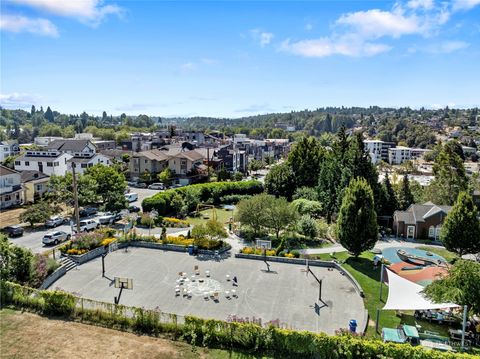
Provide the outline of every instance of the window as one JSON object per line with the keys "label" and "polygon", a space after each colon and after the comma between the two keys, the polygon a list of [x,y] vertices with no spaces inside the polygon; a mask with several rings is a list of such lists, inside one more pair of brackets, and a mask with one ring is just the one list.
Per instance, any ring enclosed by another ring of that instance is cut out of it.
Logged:
{"label": "window", "polygon": [[10,195],[6,195],[4,198],[5,201],[10,201],[11,200],[11,196]]}
{"label": "window", "polygon": [[53,162],[47,162],[47,167],[53,167]]}
{"label": "window", "polygon": [[21,162],[19,161],[15,161],[15,165],[17,166],[21,165]]}
{"label": "window", "polygon": [[434,238],[435,234],[435,230],[434,226],[430,226],[429,228],[428,237],[430,238]]}
{"label": "window", "polygon": [[81,164],[81,168],[87,168],[87,164],[83,163]]}
{"label": "window", "polygon": [[25,161],[25,166],[29,166],[30,165],[29,161]]}
{"label": "window", "polygon": [[43,190],[42,189],[42,185],[41,184],[37,184],[36,186],[36,190],[39,191]]}
{"label": "window", "polygon": [[59,166],[59,162],[54,162],[54,166],[57,167]]}

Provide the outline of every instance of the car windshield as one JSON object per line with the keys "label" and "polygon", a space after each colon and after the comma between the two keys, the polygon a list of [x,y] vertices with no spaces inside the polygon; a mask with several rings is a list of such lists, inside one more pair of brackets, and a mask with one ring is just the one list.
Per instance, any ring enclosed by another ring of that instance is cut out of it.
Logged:
{"label": "car windshield", "polygon": [[50,238],[53,236],[49,235],[45,235],[44,238]]}

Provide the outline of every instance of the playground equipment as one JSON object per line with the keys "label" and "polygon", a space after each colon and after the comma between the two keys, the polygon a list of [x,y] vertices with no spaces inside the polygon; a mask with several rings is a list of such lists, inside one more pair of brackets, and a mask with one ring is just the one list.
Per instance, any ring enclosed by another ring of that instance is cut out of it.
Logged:
{"label": "playground equipment", "polygon": [[199,216],[201,211],[207,209],[212,209],[212,218],[215,222],[217,219],[217,215],[215,206],[203,203],[199,203],[197,206],[196,211],[196,216]]}

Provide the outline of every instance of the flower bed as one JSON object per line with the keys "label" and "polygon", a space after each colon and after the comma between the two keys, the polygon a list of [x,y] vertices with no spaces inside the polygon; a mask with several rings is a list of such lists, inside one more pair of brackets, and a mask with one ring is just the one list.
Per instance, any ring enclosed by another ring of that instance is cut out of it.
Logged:
{"label": "flower bed", "polygon": [[82,255],[94,249],[105,246],[111,243],[117,239],[107,235],[111,234],[104,231],[97,231],[99,232],[86,233],[82,233],[78,234],[68,243],[64,245],[59,248],[62,254],[73,255]]}
{"label": "flower bed", "polygon": [[[300,255],[298,251],[293,251],[289,252],[285,251],[280,251],[277,255],[277,251],[274,249],[267,249],[266,251],[266,255],[269,256],[276,256],[290,258],[299,258]],[[245,247],[239,251],[241,252],[239,253],[246,254],[264,255],[263,249],[254,247]]]}
{"label": "flower bed", "polygon": [[168,217],[164,217],[166,218],[163,218],[163,225],[167,227],[180,228],[186,228],[190,226],[189,222],[180,219]]}
{"label": "flower bed", "polygon": [[142,236],[136,235],[136,236],[124,239],[127,241],[139,241],[156,243],[163,244],[171,244],[186,247],[190,245],[196,245],[199,249],[212,250],[217,250],[226,247],[227,245],[224,241],[220,240],[199,239],[187,238],[182,235],[176,236],[167,236],[165,240],[154,236]]}

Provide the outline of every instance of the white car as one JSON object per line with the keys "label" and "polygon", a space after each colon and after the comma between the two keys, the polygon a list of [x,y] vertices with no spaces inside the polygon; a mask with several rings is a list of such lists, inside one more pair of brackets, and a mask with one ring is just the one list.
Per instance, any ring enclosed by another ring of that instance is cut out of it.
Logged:
{"label": "white car", "polygon": [[117,221],[121,219],[122,217],[120,213],[106,212],[102,214],[98,217],[98,220],[101,225],[112,224]]}
{"label": "white car", "polygon": [[65,222],[65,218],[61,216],[53,216],[45,222],[45,226],[48,227],[54,228],[61,225]]}
{"label": "white car", "polygon": [[[98,221],[91,219],[86,219],[88,220],[83,220],[79,222],[80,232],[85,232],[89,231],[94,230],[100,227],[100,223]],[[76,233],[77,229],[76,225],[74,225],[74,226],[74,230]]]}
{"label": "white car", "polygon": [[53,232],[48,232],[42,239],[42,243],[45,245],[50,245],[55,244],[55,245],[61,242],[68,240],[70,240],[71,236],[71,235],[63,231],[51,231]]}
{"label": "white car", "polygon": [[162,183],[154,183],[150,185],[149,184],[148,189],[159,190],[164,190],[165,188],[164,184]]}
{"label": "white car", "polygon": [[127,193],[129,194],[125,194],[125,199],[129,202],[133,202],[137,200],[138,198],[138,194],[136,193]]}

